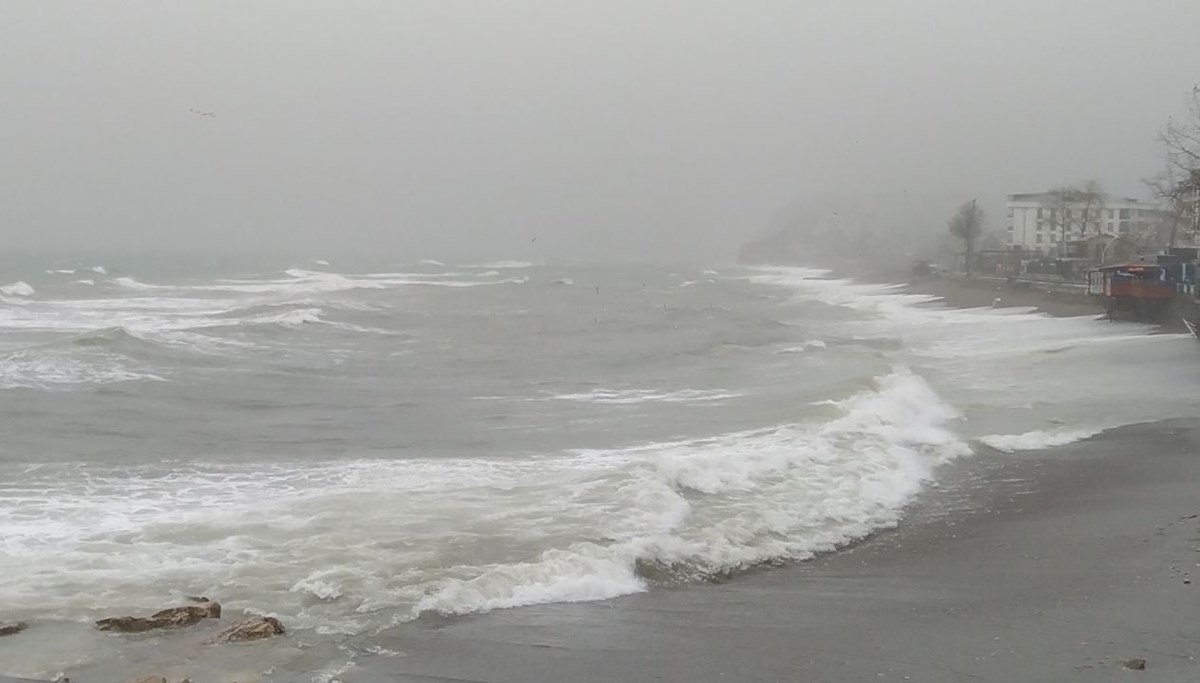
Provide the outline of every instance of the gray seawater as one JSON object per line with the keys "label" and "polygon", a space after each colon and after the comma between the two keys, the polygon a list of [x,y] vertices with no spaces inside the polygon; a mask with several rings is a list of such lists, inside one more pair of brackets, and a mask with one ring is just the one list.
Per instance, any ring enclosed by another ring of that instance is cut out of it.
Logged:
{"label": "gray seawater", "polygon": [[[403,656],[391,634],[405,622],[548,602],[598,600],[771,563],[802,560],[895,524],[917,492],[936,481],[939,465],[989,446],[1001,453],[1068,443],[1120,424],[1195,414],[1196,342],[1179,335],[1152,335],[1147,327],[1077,318],[1056,319],[1015,309],[954,310],[889,286],[865,285],[800,268],[687,268],[525,264],[174,263],[150,260],[120,264],[58,260],[7,265],[0,283],[0,620],[29,620],[30,631],[0,641],[0,673],[45,678],[65,671],[78,680],[120,680],[138,673],[186,674],[194,680],[331,680],[371,658]],[[199,593],[222,600],[228,615],[271,613],[291,628],[287,637],[243,646],[206,646],[204,628],[143,636],[101,635],[88,625],[101,616],[152,611]]]}

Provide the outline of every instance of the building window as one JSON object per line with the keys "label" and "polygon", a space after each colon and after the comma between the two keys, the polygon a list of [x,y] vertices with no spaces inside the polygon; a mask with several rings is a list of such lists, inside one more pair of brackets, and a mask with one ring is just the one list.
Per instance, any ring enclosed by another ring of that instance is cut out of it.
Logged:
{"label": "building window", "polygon": [[1115,218],[1114,217],[1114,210],[1108,208],[1107,213],[1107,217],[1110,221]]}
{"label": "building window", "polygon": [[1042,219],[1044,217],[1043,214],[1043,209],[1038,207],[1036,215],[1038,219]]}
{"label": "building window", "polygon": [[1130,209],[1120,209],[1119,214],[1119,219],[1126,220],[1130,218]]}
{"label": "building window", "polygon": [[1043,235],[1039,233],[1039,234],[1036,235],[1036,243],[1041,244],[1043,241]]}

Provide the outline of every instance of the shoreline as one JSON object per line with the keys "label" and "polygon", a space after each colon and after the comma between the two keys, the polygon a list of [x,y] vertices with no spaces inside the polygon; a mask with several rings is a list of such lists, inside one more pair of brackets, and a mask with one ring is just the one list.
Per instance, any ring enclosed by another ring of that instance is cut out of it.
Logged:
{"label": "shoreline", "polygon": [[1038,312],[1055,317],[1099,316],[1107,314],[1101,302],[1082,293],[1057,292],[1037,287],[1034,283],[1019,281],[1008,283],[989,279],[969,278],[958,276],[945,276],[937,278],[910,279],[905,285],[907,292],[937,296],[947,305],[954,308],[1031,308]]}
{"label": "shoreline", "polygon": [[1055,317],[1099,316],[1106,313],[1103,303],[1083,293],[1055,292],[1033,281],[1005,281],[998,278],[968,277],[958,274],[916,277],[909,272],[896,268],[875,267],[864,264],[850,263],[833,268],[834,275],[869,283],[902,285],[907,293],[937,296],[943,304],[953,308],[1026,308]]}
{"label": "shoreline", "polygon": [[[1200,420],[1175,420],[1117,428],[1088,440],[1046,451],[1002,454],[985,449],[970,459],[947,464],[943,484],[927,489],[897,529],[879,532],[845,549],[806,562],[751,571],[724,582],[657,589],[604,602],[542,605],[404,625],[391,632],[398,658],[364,663],[341,678],[345,681],[719,681],[808,681],[1117,680],[1140,674],[1152,680],[1195,680],[1200,674],[1194,630],[1200,575],[1200,501],[1191,482],[1200,477]],[[1127,670],[1126,661],[1146,659],[1145,673]]]}

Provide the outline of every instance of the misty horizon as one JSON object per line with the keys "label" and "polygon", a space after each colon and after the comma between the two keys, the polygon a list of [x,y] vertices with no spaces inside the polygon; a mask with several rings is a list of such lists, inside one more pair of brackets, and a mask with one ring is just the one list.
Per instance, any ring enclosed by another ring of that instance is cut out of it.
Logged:
{"label": "misty horizon", "polygon": [[861,3],[833,6],[765,2],[748,8],[714,3],[362,3],[300,7],[287,3],[164,5],[12,4],[0,35],[0,80],[7,96],[0,117],[5,134],[0,216],[8,249],[246,252],[330,255],[364,253],[400,261],[427,258],[726,262],[790,206],[828,198],[906,193],[978,199],[994,218],[1006,195],[1096,179],[1114,196],[1145,196],[1141,181],[1162,166],[1155,136],[1196,84],[1187,39],[1200,20],[1200,5],[1165,1],[1133,8],[1126,3]]}

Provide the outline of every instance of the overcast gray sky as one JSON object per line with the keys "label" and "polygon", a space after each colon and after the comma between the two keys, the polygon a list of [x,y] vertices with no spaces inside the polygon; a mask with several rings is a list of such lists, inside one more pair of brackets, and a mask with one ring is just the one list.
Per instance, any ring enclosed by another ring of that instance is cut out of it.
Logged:
{"label": "overcast gray sky", "polygon": [[8,246],[76,248],[118,246],[394,252],[397,259],[472,257],[726,260],[785,203],[825,193],[889,191],[960,192],[1000,203],[1004,194],[1095,177],[1114,193],[1141,193],[1138,180],[1160,165],[1154,135],[1200,78],[1200,3],[1195,0],[929,0],[725,2],[519,0],[131,2],[7,0],[0,23],[0,235]]}

